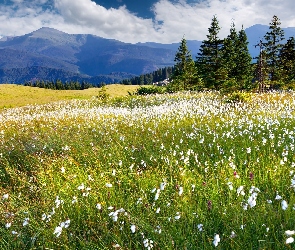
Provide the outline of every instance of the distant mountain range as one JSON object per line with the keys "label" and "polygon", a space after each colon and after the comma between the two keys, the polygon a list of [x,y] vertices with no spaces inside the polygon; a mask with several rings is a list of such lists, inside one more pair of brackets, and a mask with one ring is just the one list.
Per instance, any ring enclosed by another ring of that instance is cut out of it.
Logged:
{"label": "distant mountain range", "polygon": [[[167,44],[151,43],[152,42],[132,44],[110,39],[105,39],[97,36],[81,34],[75,35],[68,34],[51,28],[42,28],[26,35],[15,37],[5,37],[0,40],[0,83],[22,83],[33,80],[55,80],[59,79],[63,81],[85,81],[96,84],[101,82],[110,83],[117,82],[134,76],[151,72],[159,68],[174,65],[174,57],[180,43]],[[269,29],[267,25],[255,25],[245,30],[249,41],[249,48],[250,52],[253,57],[258,55],[259,51],[254,45],[258,43]],[[201,41],[194,41],[188,40],[188,46],[194,58],[197,54],[202,43]],[[295,28],[285,28],[285,35],[286,39],[295,35]]]}

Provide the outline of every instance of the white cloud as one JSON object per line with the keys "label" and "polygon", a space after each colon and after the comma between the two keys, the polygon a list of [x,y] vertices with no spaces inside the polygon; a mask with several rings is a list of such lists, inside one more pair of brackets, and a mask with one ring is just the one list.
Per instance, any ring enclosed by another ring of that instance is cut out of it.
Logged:
{"label": "white cloud", "polygon": [[187,39],[202,40],[206,38],[213,15],[217,15],[221,28],[220,37],[226,36],[229,32],[231,22],[234,21],[238,30],[242,25],[246,28],[258,23],[268,25],[271,20],[273,15],[277,15],[281,19],[282,27],[295,27],[295,0],[201,0],[199,3],[189,4],[185,0],[181,0],[172,2],[168,0],[160,0],[152,7],[155,15],[155,19],[143,19],[128,11],[125,6],[115,9],[107,9],[89,0],[33,0],[29,1],[19,0],[13,0],[13,5],[0,5],[0,35],[5,36],[22,35],[38,29],[43,26],[52,27],[68,33],[76,33],[93,34],[107,38],[112,38],[127,42],[134,42],[155,41],[164,43],[179,42],[184,34]]}

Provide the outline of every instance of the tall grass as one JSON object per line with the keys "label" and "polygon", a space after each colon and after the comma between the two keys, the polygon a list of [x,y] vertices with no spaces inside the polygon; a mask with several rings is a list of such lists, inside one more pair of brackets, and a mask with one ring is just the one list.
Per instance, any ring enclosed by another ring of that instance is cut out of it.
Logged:
{"label": "tall grass", "polygon": [[101,103],[98,99],[60,102],[5,110],[0,113],[0,200],[0,249],[211,249],[215,247],[221,249],[292,249],[295,219],[294,129],[295,125],[294,114],[295,105],[293,92],[285,93],[253,94],[250,102],[230,103],[218,93],[183,93],[168,95],[116,98]]}

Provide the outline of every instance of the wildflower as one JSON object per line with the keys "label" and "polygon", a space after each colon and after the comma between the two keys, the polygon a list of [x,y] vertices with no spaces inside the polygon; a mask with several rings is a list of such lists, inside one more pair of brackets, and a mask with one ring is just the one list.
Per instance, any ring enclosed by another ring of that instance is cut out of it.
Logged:
{"label": "wildflower", "polygon": [[63,166],[61,169],[61,173],[65,173],[65,168]]}
{"label": "wildflower", "polygon": [[289,230],[285,231],[285,233],[287,236],[291,236],[295,234],[295,231],[293,230]]}
{"label": "wildflower", "polygon": [[157,208],[156,213],[158,214],[160,212],[160,208],[161,207]]}
{"label": "wildflower", "polygon": [[240,179],[240,177],[236,171],[234,171],[234,177],[238,179],[239,177]]}
{"label": "wildflower", "polygon": [[41,219],[44,220],[47,218],[46,214],[44,213],[43,212]]}
{"label": "wildflower", "polygon": [[63,225],[64,225],[64,228],[68,228],[70,224],[70,219],[69,219],[65,221]]}
{"label": "wildflower", "polygon": [[180,197],[183,193],[183,187],[179,187],[179,195]]}
{"label": "wildflower", "polygon": [[7,229],[11,227],[12,224],[10,223],[6,223],[5,226]]}
{"label": "wildflower", "polygon": [[292,237],[290,237],[286,239],[286,244],[289,244],[294,242],[294,238]]}
{"label": "wildflower", "polygon": [[159,190],[158,188],[154,199],[155,201],[158,200],[160,192],[160,188]]}
{"label": "wildflower", "polygon": [[18,235],[18,232],[14,231],[12,231],[13,236],[14,235]]}
{"label": "wildflower", "polygon": [[175,218],[174,216],[175,220],[179,220],[180,218],[181,217],[179,212],[177,212]]}
{"label": "wildflower", "polygon": [[203,224],[198,224],[197,227],[200,232],[203,231]]}
{"label": "wildflower", "polygon": [[230,190],[233,190],[233,187],[232,182],[228,182],[227,184]]}
{"label": "wildflower", "polygon": [[195,187],[194,183],[192,186],[191,184],[192,190],[193,193],[195,189]]}
{"label": "wildflower", "polygon": [[251,152],[251,148],[249,147],[250,148],[246,148],[246,151],[249,155]]}
{"label": "wildflower", "polygon": [[29,224],[29,218],[25,218],[23,222],[23,226],[25,226]]}
{"label": "wildflower", "polygon": [[244,196],[245,195],[244,188],[243,186],[240,186],[237,190],[238,197],[240,195]]}
{"label": "wildflower", "polygon": [[84,190],[85,187],[83,183],[79,186],[78,187],[77,189],[80,190]]}
{"label": "wildflower", "polygon": [[281,206],[283,210],[286,210],[288,206],[287,202],[284,200],[281,202]]}
{"label": "wildflower", "polygon": [[98,203],[97,202],[96,207],[99,211],[100,209],[101,211],[102,207],[100,203]]}
{"label": "wildflower", "polygon": [[217,247],[219,242],[220,242],[220,239],[219,234],[216,234],[214,237],[213,244],[216,248]]}
{"label": "wildflower", "polygon": [[155,230],[156,233],[161,234],[161,228],[162,227],[158,226],[157,227]]}
{"label": "wildflower", "polygon": [[279,200],[283,198],[281,196],[277,194],[275,198],[275,200]]}
{"label": "wildflower", "polygon": [[167,183],[164,182],[160,184],[160,190],[164,190],[165,187]]}
{"label": "wildflower", "polygon": [[254,178],[254,176],[253,172],[250,172],[249,177],[252,182]]}
{"label": "wildflower", "polygon": [[136,227],[133,223],[133,226],[132,224],[130,228],[132,233],[135,233],[136,229]]}
{"label": "wildflower", "polygon": [[231,238],[235,238],[237,236],[234,231],[232,231],[230,237]]}
{"label": "wildflower", "polygon": [[55,205],[56,203],[56,208],[57,208],[62,204],[63,204],[64,201],[59,199],[59,196],[56,196]]}
{"label": "wildflower", "polygon": [[212,209],[212,201],[210,199],[207,203],[207,207],[209,211],[210,210]]}
{"label": "wildflower", "polygon": [[9,194],[4,194],[2,197],[3,201],[4,200],[9,198]]}
{"label": "wildflower", "polygon": [[105,186],[108,188],[111,188],[112,186],[112,184],[108,183],[107,182]]}
{"label": "wildflower", "polygon": [[153,241],[148,239],[144,239],[143,241],[144,247],[148,249],[149,250],[152,248],[153,248]]}
{"label": "wildflower", "polygon": [[250,207],[251,208],[252,208],[257,205],[256,204],[257,193],[255,193],[251,194],[251,195],[248,199],[248,204]]}
{"label": "wildflower", "polygon": [[62,227],[61,226],[57,226],[55,229],[53,234],[55,234],[57,238],[61,235],[62,231]]}
{"label": "wildflower", "polygon": [[75,196],[73,196],[72,204],[77,203],[77,197]]}

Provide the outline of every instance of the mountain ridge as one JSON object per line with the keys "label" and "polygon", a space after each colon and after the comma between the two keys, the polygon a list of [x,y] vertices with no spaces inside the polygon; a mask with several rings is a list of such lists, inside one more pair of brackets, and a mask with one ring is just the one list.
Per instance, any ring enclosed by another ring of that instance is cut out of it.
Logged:
{"label": "mountain ridge", "polygon": [[[112,83],[123,79],[129,76],[134,76],[151,72],[160,68],[174,65],[174,57],[180,43],[163,44],[151,42],[131,44],[112,39],[108,39],[88,34],[68,34],[59,30],[47,27],[44,27],[22,36],[4,38],[0,39],[0,84],[9,81],[13,83],[21,83],[35,79],[50,80],[59,78],[69,81],[78,79],[87,81],[96,85],[102,79],[107,83]],[[266,25],[257,24],[245,29],[248,38],[250,54],[254,57],[259,54],[259,50],[255,46],[270,28]],[[197,55],[202,41],[192,40],[187,40],[188,47],[194,59]],[[291,36],[295,36],[295,27],[284,28],[286,40]],[[121,72],[113,75],[112,72]]]}

